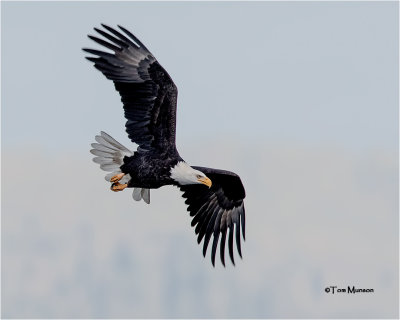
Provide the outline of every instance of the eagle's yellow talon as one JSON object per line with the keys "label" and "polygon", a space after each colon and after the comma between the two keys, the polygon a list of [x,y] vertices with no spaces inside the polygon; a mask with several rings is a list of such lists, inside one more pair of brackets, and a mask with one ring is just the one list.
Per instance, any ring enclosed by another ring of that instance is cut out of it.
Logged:
{"label": "eagle's yellow talon", "polygon": [[117,182],[112,184],[110,189],[115,192],[121,191],[125,189],[127,186],[127,184],[121,184]]}
{"label": "eagle's yellow talon", "polygon": [[115,174],[112,178],[111,176],[110,182],[115,183],[119,181],[124,177],[125,173],[120,173],[116,175]]}

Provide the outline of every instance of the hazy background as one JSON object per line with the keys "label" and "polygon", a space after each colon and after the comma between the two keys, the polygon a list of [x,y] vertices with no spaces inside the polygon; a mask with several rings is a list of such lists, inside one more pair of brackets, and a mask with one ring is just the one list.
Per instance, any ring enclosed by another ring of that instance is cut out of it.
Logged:
{"label": "hazy background", "polygon": [[[317,317],[378,318],[398,317],[398,46],[398,2],[252,2],[156,3],[124,2],[22,3],[2,2],[1,30],[2,58],[2,317],[11,318],[118,318],[147,317],[202,318],[206,317],[291,318]],[[179,191],[171,186],[151,192],[151,205],[132,201],[131,190],[113,194],[88,151],[96,133],[103,129],[128,147],[133,148],[125,133],[122,106],[111,82],[107,80],[84,59],[83,47],[97,47],[85,36],[102,22],[112,25],[121,24],[137,35],[168,71],[179,88],[177,142],[181,154],[189,163],[231,170],[240,174],[246,187],[247,239],[242,248],[245,258],[234,266],[212,268],[208,254],[204,260]],[[375,293],[345,294],[326,294],[324,288],[332,285],[374,289]]]}

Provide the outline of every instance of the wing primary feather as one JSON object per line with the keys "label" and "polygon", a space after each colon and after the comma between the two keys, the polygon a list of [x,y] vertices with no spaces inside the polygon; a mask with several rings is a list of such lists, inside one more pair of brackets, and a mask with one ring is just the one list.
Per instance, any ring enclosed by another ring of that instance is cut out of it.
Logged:
{"label": "wing primary feather", "polygon": [[110,64],[104,62],[99,60],[94,65],[95,68],[101,72],[108,78],[112,80],[116,79],[117,81],[119,78],[123,78],[122,73],[121,75],[117,75],[114,67],[110,66]]}
{"label": "wing primary feather", "polygon": [[121,47],[123,47],[127,48],[129,46],[126,43],[105,32],[104,31],[97,28],[94,28],[95,32],[96,31],[110,41],[111,41],[116,44],[120,46]]}
{"label": "wing primary feather", "polygon": [[97,63],[100,61],[100,58],[90,57],[85,57],[86,59],[92,62]]}
{"label": "wing primary feather", "polygon": [[101,24],[102,26],[110,32],[114,34],[114,35],[118,37],[122,40],[128,43],[134,47],[134,48],[138,49],[139,47],[133,42],[128,38],[126,37],[122,34],[116,30],[104,24]]}
{"label": "wing primary feather", "polygon": [[233,236],[234,226],[232,223],[230,227],[229,226],[229,230],[228,245],[230,258],[233,264],[234,266],[235,264],[233,252]]}
{"label": "wing primary feather", "polygon": [[123,27],[119,25],[118,26],[119,28],[135,41],[137,44],[148,52],[150,51],[144,46],[142,42],[129,31]]}
{"label": "wing primary feather", "polygon": [[221,231],[221,235],[220,248],[220,255],[221,261],[224,267],[225,267],[225,249],[226,233],[226,229],[225,229]]}
{"label": "wing primary feather", "polygon": [[91,54],[93,54],[102,57],[111,58],[115,58],[115,56],[114,55],[103,51],[87,48],[83,48],[82,50]]}
{"label": "wing primary feather", "polygon": [[[84,57],[88,60],[94,63],[103,67],[107,67],[108,70],[114,72],[114,74],[117,70],[119,73],[128,73],[127,69],[124,69],[124,62],[120,60],[113,55],[101,51],[97,51],[97,53],[90,53],[99,56],[97,57]],[[82,50],[86,51],[85,49]]]}
{"label": "wing primary feather", "polygon": [[214,213],[215,207],[216,209],[217,204],[212,204],[207,210],[207,214],[204,220],[199,223],[197,227],[199,227],[200,225],[198,238],[198,242],[199,244],[206,233],[206,232],[209,222],[213,219]]}
{"label": "wing primary feather", "polygon": [[212,264],[215,268],[215,263],[216,251],[220,234],[220,232],[219,231],[215,231],[214,234],[212,250],[211,257]]}
{"label": "wing primary feather", "polygon": [[242,234],[244,241],[245,239],[245,210],[243,205],[242,203],[241,209],[242,213],[241,211],[241,218]]}
{"label": "wing primary feather", "polygon": [[[205,212],[205,208],[208,207],[208,203],[204,203],[197,212],[196,214],[195,212],[194,218],[192,220],[191,225],[192,227],[196,225],[201,219],[204,212]],[[197,235],[197,232],[196,233]]]}
{"label": "wing primary feather", "polygon": [[207,197],[203,195],[204,196],[198,197],[192,197],[190,196],[185,203],[188,204],[188,211],[191,211],[191,216],[193,216],[198,212],[200,211],[204,203],[207,201]]}
{"label": "wing primary feather", "polygon": [[209,242],[210,239],[213,233],[214,225],[215,225],[215,221],[217,218],[219,209],[218,211],[214,211],[214,212],[207,226],[207,228],[205,232],[205,236],[203,246],[203,256],[205,256]]}
{"label": "wing primary feather", "polygon": [[199,223],[197,227],[196,225],[195,233],[197,234],[199,231],[201,227],[201,223],[200,223],[206,214],[207,214],[210,203],[207,202],[203,204],[193,219],[191,225],[193,226]]}
{"label": "wing primary feather", "polygon": [[105,47],[109,49],[115,51],[113,52],[118,52],[122,50],[121,48],[114,45],[95,36],[89,35],[87,36],[92,40]]}
{"label": "wing primary feather", "polygon": [[236,224],[236,228],[235,226],[236,232],[236,242],[237,248],[240,258],[242,258],[241,248],[240,235],[240,220],[238,220]]}

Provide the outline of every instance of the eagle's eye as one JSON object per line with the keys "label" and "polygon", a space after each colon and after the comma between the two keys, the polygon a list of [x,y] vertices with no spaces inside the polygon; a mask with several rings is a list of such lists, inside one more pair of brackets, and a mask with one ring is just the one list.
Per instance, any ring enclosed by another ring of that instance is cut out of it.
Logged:
{"label": "eagle's eye", "polygon": [[197,179],[200,179],[202,176],[198,174],[196,175]]}

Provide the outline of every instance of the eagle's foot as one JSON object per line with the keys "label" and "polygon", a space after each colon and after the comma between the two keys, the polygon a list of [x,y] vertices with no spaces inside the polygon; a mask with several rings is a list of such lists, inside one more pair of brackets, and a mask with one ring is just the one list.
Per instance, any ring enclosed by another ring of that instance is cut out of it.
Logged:
{"label": "eagle's foot", "polygon": [[122,191],[127,187],[127,184],[121,184],[118,182],[116,182],[112,184],[110,189],[115,192]]}
{"label": "eagle's foot", "polygon": [[116,175],[115,174],[112,178],[111,176],[110,182],[112,183],[115,183],[119,181],[124,177],[125,173],[120,173]]}

